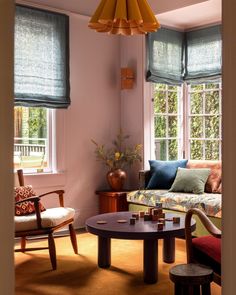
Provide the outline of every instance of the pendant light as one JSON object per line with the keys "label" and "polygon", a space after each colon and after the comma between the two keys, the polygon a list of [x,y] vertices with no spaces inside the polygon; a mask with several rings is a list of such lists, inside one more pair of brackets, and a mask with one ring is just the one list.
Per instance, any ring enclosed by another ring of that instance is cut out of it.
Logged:
{"label": "pendant light", "polygon": [[147,0],[101,0],[101,1],[89,23],[89,27],[99,32],[106,32],[112,34],[130,35],[139,34],[145,34],[149,32],[153,32],[157,31],[161,27],[150,7]]}

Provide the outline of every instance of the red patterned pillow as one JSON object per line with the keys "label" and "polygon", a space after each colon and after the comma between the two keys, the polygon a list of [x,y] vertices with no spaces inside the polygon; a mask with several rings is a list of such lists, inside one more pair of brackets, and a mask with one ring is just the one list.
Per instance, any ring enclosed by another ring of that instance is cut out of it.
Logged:
{"label": "red patterned pillow", "polygon": [[[36,195],[31,185],[29,185],[25,186],[15,187],[14,190],[15,202],[17,202]],[[34,202],[30,201],[26,201],[19,204],[15,205],[15,215],[18,216],[31,214],[35,212],[35,209]],[[46,210],[43,205],[39,202],[39,207],[40,211],[44,211]]]}

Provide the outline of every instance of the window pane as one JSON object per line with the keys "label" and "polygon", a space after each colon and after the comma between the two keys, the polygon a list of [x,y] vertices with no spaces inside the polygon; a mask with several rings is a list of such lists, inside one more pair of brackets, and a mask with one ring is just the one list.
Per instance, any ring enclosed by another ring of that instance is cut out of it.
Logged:
{"label": "window pane", "polygon": [[168,137],[177,137],[178,131],[178,121],[177,116],[169,116],[168,119],[168,126],[169,124],[168,132],[168,134],[169,132]]}
{"label": "window pane", "polygon": [[206,92],[205,99],[205,109],[206,107],[205,113],[208,114],[219,114],[219,91],[209,91],[211,92]]}
{"label": "window pane", "polygon": [[205,89],[219,89],[220,85],[218,83],[214,84],[216,83],[209,83],[211,84],[206,84],[205,87]]}
{"label": "window pane", "polygon": [[205,134],[206,138],[219,138],[219,117],[217,116],[207,116],[205,119]]}
{"label": "window pane", "polygon": [[25,169],[29,168],[38,169],[42,169],[49,166],[48,159],[48,135],[47,133],[48,119],[47,109],[42,108],[15,107],[14,111],[15,113],[15,124],[14,129],[15,133],[14,146],[14,169],[21,168]]}
{"label": "window pane", "polygon": [[178,89],[178,86],[176,86],[168,85],[168,90],[172,91],[176,91],[177,93]]}
{"label": "window pane", "polygon": [[166,116],[156,116],[155,119],[155,138],[164,137],[166,137],[167,136],[166,131]]}
{"label": "window pane", "polygon": [[169,140],[169,147],[168,145],[169,151],[169,160],[177,160],[178,158],[178,144],[177,140]]}
{"label": "window pane", "polygon": [[191,101],[191,113],[194,114],[202,114],[203,112],[203,93],[201,92],[199,93],[192,93],[190,97]]}
{"label": "window pane", "polygon": [[196,91],[203,90],[204,86],[203,84],[200,84],[196,85],[190,85],[191,92],[192,91]]}
{"label": "window pane", "polygon": [[206,141],[205,146],[205,156],[206,160],[219,160],[219,141]]}
{"label": "window pane", "polygon": [[154,112],[157,113],[166,113],[166,92],[160,91],[156,92],[155,91],[154,98]]}
{"label": "window pane", "polygon": [[190,122],[191,120],[190,125],[190,137],[193,138],[202,138],[203,136],[203,117],[199,117],[195,116],[197,117],[191,117]]}
{"label": "window pane", "polygon": [[163,84],[155,83],[152,85],[154,85],[154,89],[155,91],[162,90],[166,90],[167,86],[168,85]]}
{"label": "window pane", "polygon": [[168,95],[168,113],[173,113],[177,114],[178,112],[178,93],[176,92],[169,92]]}
{"label": "window pane", "polygon": [[190,143],[190,159],[195,160],[199,160],[203,159],[203,142],[199,140],[191,140]]}
{"label": "window pane", "polygon": [[167,140],[156,140],[155,143],[155,153],[156,159],[161,160],[167,160],[167,148],[166,146]]}

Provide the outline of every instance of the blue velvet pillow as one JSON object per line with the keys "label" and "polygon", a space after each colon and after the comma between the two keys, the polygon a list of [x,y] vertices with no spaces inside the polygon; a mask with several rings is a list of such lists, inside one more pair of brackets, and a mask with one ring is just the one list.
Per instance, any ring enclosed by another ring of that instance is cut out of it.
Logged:
{"label": "blue velvet pillow", "polygon": [[178,167],[185,168],[186,168],[187,162],[188,160],[167,161],[149,160],[150,167],[151,173],[151,177],[146,188],[147,189],[170,189],[174,181],[177,171]]}

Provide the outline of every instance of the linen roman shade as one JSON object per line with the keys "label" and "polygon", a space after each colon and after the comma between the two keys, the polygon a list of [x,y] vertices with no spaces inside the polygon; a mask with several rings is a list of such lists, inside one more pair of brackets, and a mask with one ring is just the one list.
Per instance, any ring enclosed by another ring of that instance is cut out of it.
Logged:
{"label": "linen roman shade", "polygon": [[15,88],[15,105],[31,107],[66,108],[70,105],[69,67],[69,19],[66,15],[19,5],[16,6],[15,29],[15,80],[14,84]]}
{"label": "linen roman shade", "polygon": [[148,51],[148,64],[147,81],[158,83],[162,83],[178,85],[182,83],[183,77],[183,62],[182,64],[183,56],[184,36],[182,32],[171,30],[165,28],[161,28],[160,30],[154,33],[150,33],[147,37]]}
{"label": "linen roman shade", "polygon": [[173,30],[162,28],[157,32],[148,34],[147,41],[147,81],[159,83],[178,85],[182,84],[185,81],[189,83],[204,83],[216,81],[221,77],[222,61],[222,48],[221,25],[210,27],[187,32],[180,32]]}
{"label": "linen roman shade", "polygon": [[192,83],[196,82],[197,83],[201,82],[202,79],[210,81],[214,81],[221,76],[222,60],[222,49],[221,30],[220,25],[188,32],[186,34],[186,42],[185,46],[186,50],[185,61],[185,80]]}

